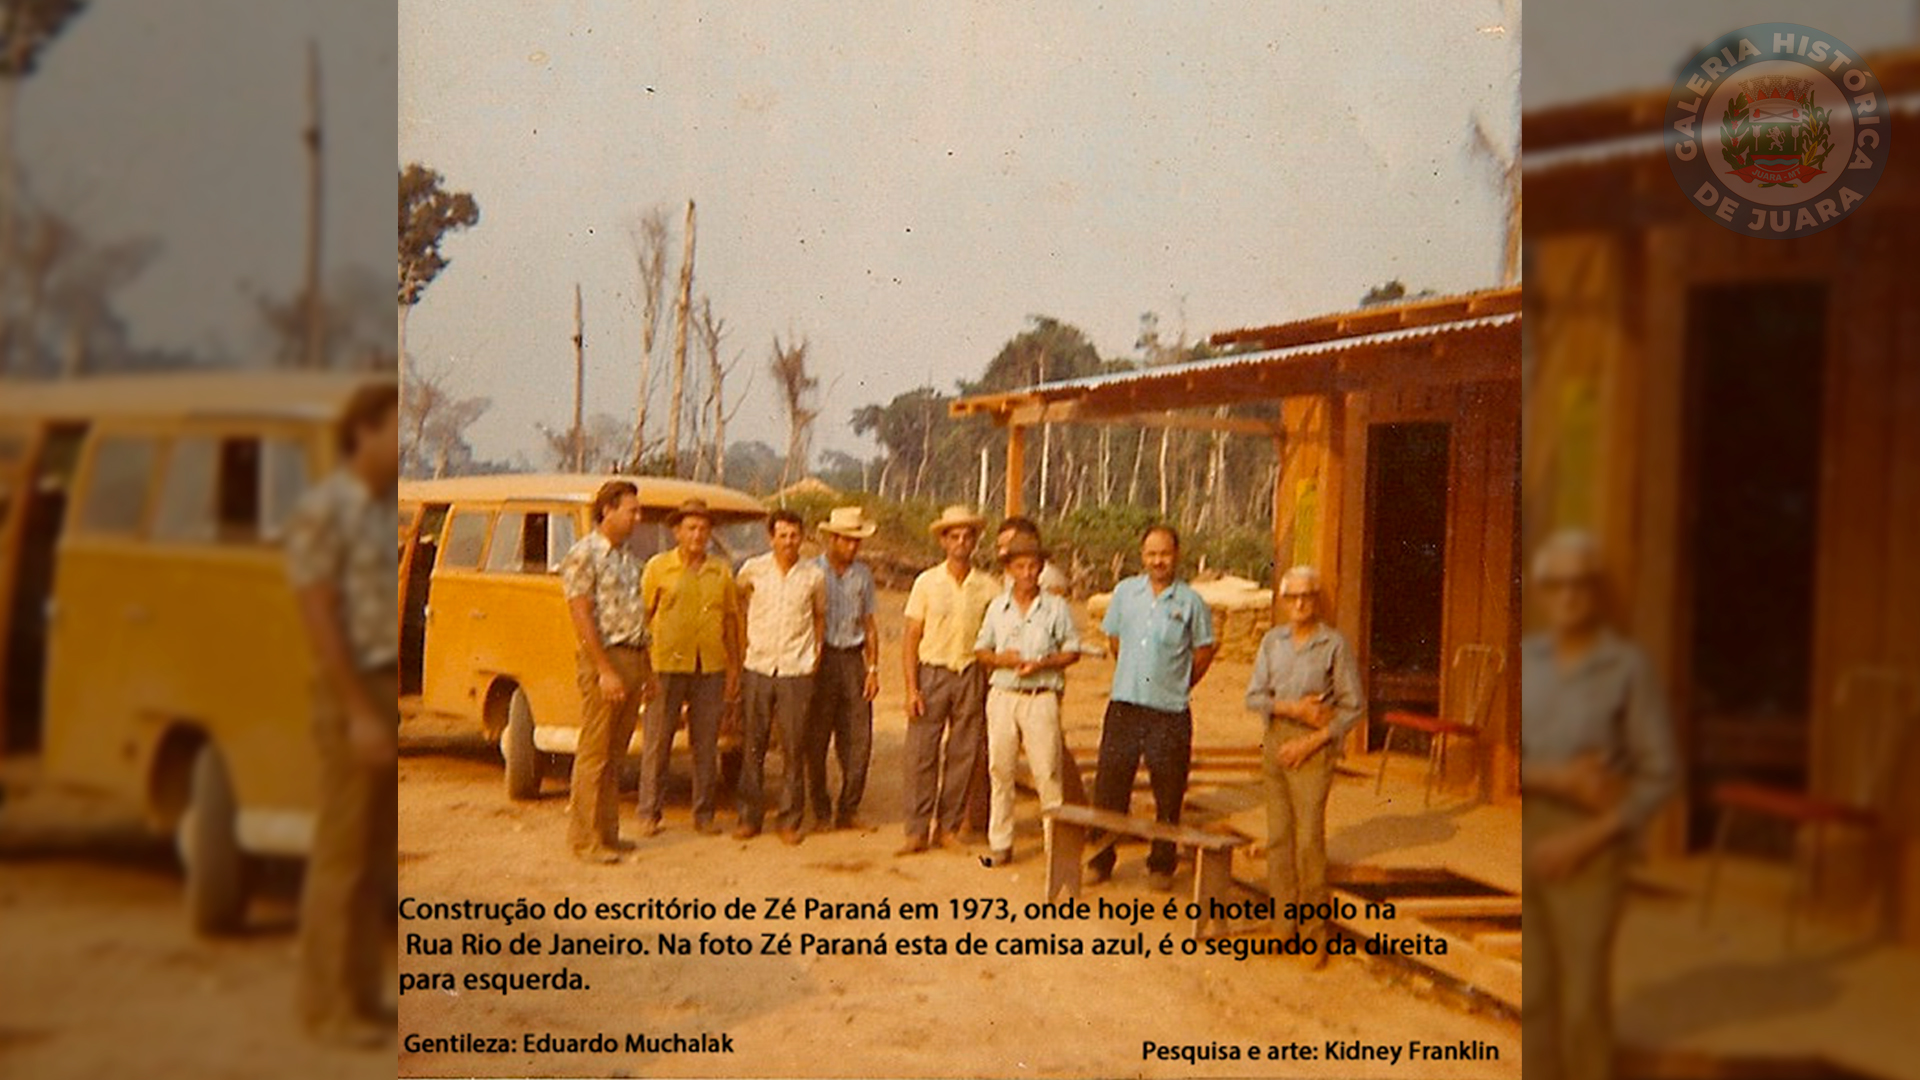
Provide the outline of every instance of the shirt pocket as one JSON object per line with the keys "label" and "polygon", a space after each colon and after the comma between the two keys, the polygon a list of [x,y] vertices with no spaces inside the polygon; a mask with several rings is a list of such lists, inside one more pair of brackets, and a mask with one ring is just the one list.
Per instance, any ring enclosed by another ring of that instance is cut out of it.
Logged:
{"label": "shirt pocket", "polygon": [[1170,608],[1153,614],[1150,619],[1149,633],[1152,640],[1157,644],[1176,647],[1184,647],[1189,640],[1190,632],[1188,613],[1184,609]]}

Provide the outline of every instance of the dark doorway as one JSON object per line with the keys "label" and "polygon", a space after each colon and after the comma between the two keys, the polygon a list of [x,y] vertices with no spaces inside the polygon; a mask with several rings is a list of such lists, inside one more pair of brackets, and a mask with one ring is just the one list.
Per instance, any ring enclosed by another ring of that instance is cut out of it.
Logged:
{"label": "dark doorway", "polygon": [[[1374,424],[1368,432],[1368,506],[1366,570],[1368,615],[1369,703],[1374,718],[1394,707],[1432,713],[1438,708],[1441,662],[1449,456],[1449,426],[1441,422]],[[1377,746],[1384,735],[1384,723],[1369,722],[1369,747]]]}
{"label": "dark doorway", "polygon": [[1689,455],[1682,548],[1692,589],[1683,601],[1690,625],[1685,703],[1690,737],[1685,758],[1692,763],[1689,845],[1696,848],[1710,843],[1714,817],[1707,804],[1714,783],[1737,777],[1799,788],[1807,781],[1807,760],[1826,325],[1826,289],[1821,283],[1779,282],[1693,289],[1688,298]]}
{"label": "dark doorway", "polygon": [[42,745],[45,673],[50,626],[49,614],[55,581],[57,545],[64,520],[70,484],[86,429],[83,425],[57,425],[47,430],[20,501],[21,530],[7,634],[5,691],[5,749],[11,753],[36,753]]}
{"label": "dark doorway", "polygon": [[436,562],[440,533],[450,508],[445,504],[429,504],[422,508],[420,522],[413,535],[411,557],[407,560],[399,646],[399,692],[404,695],[419,694],[422,689],[427,608],[430,598],[432,571]]}

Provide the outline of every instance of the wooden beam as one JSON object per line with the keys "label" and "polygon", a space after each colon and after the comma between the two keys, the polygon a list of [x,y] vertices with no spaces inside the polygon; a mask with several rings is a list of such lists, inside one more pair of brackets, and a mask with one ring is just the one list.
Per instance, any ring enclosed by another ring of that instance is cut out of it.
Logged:
{"label": "wooden beam", "polygon": [[1495,895],[1471,897],[1417,896],[1393,900],[1396,918],[1456,919],[1520,917],[1522,908],[1521,897],[1514,895]]}
{"label": "wooden beam", "polygon": [[1202,431],[1216,431],[1257,436],[1271,436],[1279,427],[1279,421],[1247,417],[1215,417],[1211,415],[1169,411],[1161,412],[1124,411],[1111,413],[1102,412],[1080,399],[1040,404],[1032,404],[1015,407],[1006,414],[1006,423],[1024,426],[1034,426],[1045,423],[1077,423],[1091,426],[1108,425]]}
{"label": "wooden beam", "polygon": [[[1521,967],[1518,962],[1474,947],[1471,942],[1405,916],[1403,903],[1396,903],[1396,918],[1390,920],[1361,916],[1337,921],[1366,941],[1378,933],[1394,940],[1425,932],[1445,940],[1448,951],[1443,955],[1424,954],[1410,962],[1438,971],[1491,996],[1513,1010],[1521,1006]],[[1351,903],[1364,913],[1367,909],[1368,898],[1334,889],[1334,899]]]}

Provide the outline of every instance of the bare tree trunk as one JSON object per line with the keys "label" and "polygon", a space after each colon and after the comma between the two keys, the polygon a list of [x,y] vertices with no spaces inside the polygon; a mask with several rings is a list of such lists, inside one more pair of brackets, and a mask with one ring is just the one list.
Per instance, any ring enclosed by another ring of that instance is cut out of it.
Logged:
{"label": "bare tree trunk", "polygon": [[922,440],[921,453],[913,484],[913,496],[916,500],[920,496],[931,455],[931,432],[932,426],[931,405],[923,405]]}
{"label": "bare tree trunk", "polygon": [[886,499],[886,484],[893,467],[895,460],[893,454],[888,454],[883,464],[880,476],[876,485],[878,498]]}
{"label": "bare tree trunk", "polygon": [[673,353],[672,390],[669,406],[668,466],[674,476],[680,475],[679,459],[682,401],[684,390],[695,246],[695,203],[690,199],[687,205],[683,244],[683,259],[679,280]]}
{"label": "bare tree trunk", "polygon": [[1126,504],[1137,505],[1138,493],[1142,464],[1145,458],[1148,429],[1142,426],[1138,432],[1138,437],[1126,493]]}
{"label": "bare tree trunk", "polygon": [[641,337],[638,370],[639,379],[634,429],[629,452],[630,470],[638,472],[645,454],[646,446],[645,433],[651,397],[651,361],[657,340],[660,309],[663,298],[665,262],[667,256],[668,228],[664,210],[655,207],[644,214],[632,235],[642,307]]}
{"label": "bare tree trunk", "polygon": [[1112,425],[1102,425],[1100,430],[1098,475],[1099,505],[1105,505],[1111,500],[1111,473]]}
{"label": "bare tree trunk", "polygon": [[1169,494],[1167,471],[1170,429],[1162,427],[1158,456],[1158,513],[1163,518],[1167,515]]}
{"label": "bare tree trunk", "polygon": [[572,463],[574,472],[585,472],[585,432],[583,419],[584,359],[583,307],[580,284],[576,283],[574,309],[574,331],[572,339],[575,358],[575,367],[572,442]]}
{"label": "bare tree trunk", "polygon": [[[1224,509],[1219,504],[1219,495],[1224,463],[1225,431],[1216,430],[1210,432],[1202,502],[1197,520],[1204,525],[1219,525]],[[1215,417],[1224,419],[1228,409],[1223,406],[1215,409]]]}
{"label": "bare tree trunk", "polygon": [[304,366],[311,371],[326,367],[325,348],[324,307],[321,288],[324,161],[323,156],[319,54],[317,43],[310,39],[308,43],[308,69],[307,90],[308,122],[303,135],[308,157],[308,204],[307,208]]}
{"label": "bare tree trunk", "polygon": [[982,445],[979,452],[979,466],[977,506],[983,509],[987,506],[987,499],[989,476],[989,450],[987,446]]}

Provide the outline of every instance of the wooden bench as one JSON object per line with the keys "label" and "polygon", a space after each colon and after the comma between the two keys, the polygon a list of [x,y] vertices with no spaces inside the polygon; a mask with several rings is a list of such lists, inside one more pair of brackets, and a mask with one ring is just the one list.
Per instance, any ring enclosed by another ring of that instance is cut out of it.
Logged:
{"label": "wooden bench", "polygon": [[1090,831],[1104,832],[1094,852],[1110,848],[1124,835],[1151,841],[1166,841],[1195,852],[1193,901],[1199,905],[1200,917],[1194,920],[1193,937],[1205,937],[1212,921],[1209,900],[1225,901],[1231,878],[1231,852],[1251,842],[1251,838],[1235,832],[1215,832],[1174,825],[1069,803],[1043,812],[1048,861],[1045,900],[1053,903],[1063,892],[1070,898],[1079,898]]}

